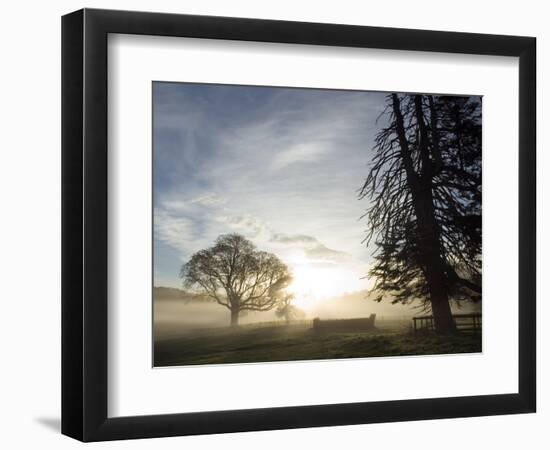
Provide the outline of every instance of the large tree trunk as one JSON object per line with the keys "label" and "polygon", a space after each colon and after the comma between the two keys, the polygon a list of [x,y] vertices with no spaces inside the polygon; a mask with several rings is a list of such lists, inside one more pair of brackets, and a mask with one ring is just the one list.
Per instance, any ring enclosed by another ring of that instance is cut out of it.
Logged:
{"label": "large tree trunk", "polygon": [[449,282],[446,271],[446,265],[441,253],[441,238],[435,214],[433,195],[433,179],[435,175],[435,170],[440,170],[438,158],[439,148],[436,148],[438,138],[435,136],[436,122],[435,111],[432,104],[432,142],[429,142],[428,132],[422,107],[422,96],[418,95],[415,98],[415,110],[420,136],[419,148],[422,164],[421,175],[416,186],[416,191],[413,195],[419,230],[419,248],[424,265],[424,272],[429,285],[431,307],[436,331],[441,334],[450,334],[456,332],[456,326],[453,319],[448,298]]}
{"label": "large tree trunk", "polygon": [[415,109],[420,135],[419,145],[421,164],[420,173],[416,173],[412,160],[406,134],[398,96],[393,94],[393,107],[396,118],[397,132],[407,177],[407,183],[411,191],[414,208],[417,220],[417,233],[416,238],[418,250],[418,256],[428,287],[430,295],[430,300],[436,331],[442,334],[451,334],[457,330],[451,313],[448,296],[448,281],[445,268],[445,263],[441,256],[440,238],[436,220],[432,189],[433,163],[430,153],[427,130],[422,109],[421,96],[415,96]]}
{"label": "large tree trunk", "polygon": [[230,324],[233,328],[234,327],[238,326],[238,322],[239,310],[235,308],[230,310],[231,312],[231,320]]}
{"label": "large tree trunk", "polygon": [[417,217],[417,239],[419,256],[428,285],[430,296],[430,301],[436,332],[443,334],[451,334],[457,331],[452,315],[448,298],[449,284],[445,263],[441,255],[439,236],[436,220],[431,189],[423,189],[416,193],[414,204]]}
{"label": "large tree trunk", "polygon": [[450,307],[448,295],[449,285],[447,276],[445,270],[445,266],[438,251],[432,247],[430,247],[428,243],[426,259],[431,260],[428,264],[425,271],[429,286],[431,307],[434,320],[435,330],[440,334],[452,334],[456,332],[456,327]]}
{"label": "large tree trunk", "polygon": [[456,332],[456,325],[453,319],[447,295],[443,295],[438,297],[433,294],[431,296],[431,306],[434,322],[436,332],[440,334],[452,334]]}

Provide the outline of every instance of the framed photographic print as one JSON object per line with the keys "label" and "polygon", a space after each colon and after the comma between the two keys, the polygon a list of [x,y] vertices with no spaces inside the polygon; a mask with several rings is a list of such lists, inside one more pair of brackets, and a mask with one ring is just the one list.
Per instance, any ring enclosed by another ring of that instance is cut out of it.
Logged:
{"label": "framed photographic print", "polygon": [[535,412],[536,401],[535,290],[535,38],[246,19],[84,9],[62,17],[63,188],[62,433],[84,441],[153,437]]}

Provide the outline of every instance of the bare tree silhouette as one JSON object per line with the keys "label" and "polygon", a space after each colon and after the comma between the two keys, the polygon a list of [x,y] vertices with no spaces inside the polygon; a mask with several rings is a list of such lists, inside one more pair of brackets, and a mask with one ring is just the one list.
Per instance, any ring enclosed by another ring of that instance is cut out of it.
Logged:
{"label": "bare tree silhouette", "polygon": [[388,123],[376,136],[373,162],[366,180],[359,193],[359,198],[369,198],[370,204],[364,216],[368,221],[369,228],[365,240],[367,245],[374,239],[376,247],[374,265],[368,274],[375,278],[378,302],[388,293],[395,302],[408,303],[416,299],[423,299],[426,307],[431,308],[438,333],[453,333],[456,329],[448,300],[480,299],[481,293],[481,98],[472,97],[390,94],[382,118]]}
{"label": "bare tree silhouette", "polygon": [[214,246],[193,254],[190,260],[181,267],[180,275],[186,288],[199,290],[209,298],[230,310],[231,316],[230,324],[234,326],[238,325],[239,313],[246,311],[267,311],[273,309],[281,299],[282,291],[287,287],[291,280],[291,275],[288,267],[273,254],[257,250],[253,243],[237,233],[218,236]]}
{"label": "bare tree silhouette", "polygon": [[282,318],[288,323],[292,320],[301,319],[305,317],[305,312],[296,306],[292,304],[295,295],[286,293],[287,294],[282,295],[275,312],[278,318]]}

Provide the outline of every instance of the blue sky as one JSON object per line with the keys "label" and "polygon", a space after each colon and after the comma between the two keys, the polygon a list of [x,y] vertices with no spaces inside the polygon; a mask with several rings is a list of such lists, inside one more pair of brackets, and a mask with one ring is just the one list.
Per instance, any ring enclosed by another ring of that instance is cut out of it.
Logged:
{"label": "blue sky", "polygon": [[153,87],[154,234],[154,281],[156,286],[181,286],[178,274],[181,266],[194,252],[211,245],[219,234],[233,232],[241,233],[262,249],[274,252],[299,274],[327,278],[325,290],[330,291],[331,282],[347,292],[366,288],[370,281],[361,279],[368,270],[371,251],[362,244],[367,223],[359,218],[367,206],[367,200],[357,200],[357,193],[367,174],[374,137],[380,125],[375,123],[384,106],[384,94],[371,92],[154,82]]}

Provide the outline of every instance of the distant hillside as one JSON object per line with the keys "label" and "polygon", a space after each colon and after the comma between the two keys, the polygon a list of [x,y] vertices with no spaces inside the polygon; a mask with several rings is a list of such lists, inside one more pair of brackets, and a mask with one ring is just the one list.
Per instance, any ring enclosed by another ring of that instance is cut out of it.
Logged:
{"label": "distant hillside", "polygon": [[164,301],[168,300],[172,301],[193,302],[200,302],[209,301],[208,297],[198,294],[190,293],[186,291],[176,288],[164,287],[160,286],[158,287],[154,287],[153,292],[153,298],[156,300],[162,300]]}

